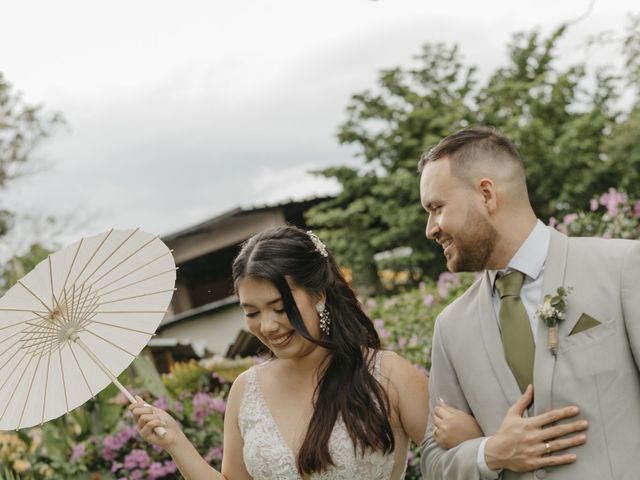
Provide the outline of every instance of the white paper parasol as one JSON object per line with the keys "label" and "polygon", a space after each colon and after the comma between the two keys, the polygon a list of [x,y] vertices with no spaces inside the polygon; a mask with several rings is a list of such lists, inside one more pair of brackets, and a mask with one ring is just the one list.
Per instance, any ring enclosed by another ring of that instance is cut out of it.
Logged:
{"label": "white paper parasol", "polygon": [[174,290],[176,267],[171,253],[159,237],[137,230],[113,230],[84,239],[51,255],[26,275],[0,299],[0,431],[29,427],[57,417],[76,408],[114,381],[130,400],[134,400],[116,378],[135,358],[148,342],[165,314]]}

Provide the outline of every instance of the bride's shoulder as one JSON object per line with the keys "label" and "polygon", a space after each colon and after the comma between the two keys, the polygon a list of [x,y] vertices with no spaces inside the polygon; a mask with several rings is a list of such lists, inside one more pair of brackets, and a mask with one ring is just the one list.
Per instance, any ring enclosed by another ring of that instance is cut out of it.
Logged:
{"label": "bride's shoulder", "polygon": [[380,364],[380,371],[381,377],[389,380],[398,390],[402,390],[402,388],[415,382],[422,383],[426,383],[426,371],[415,365],[410,362],[402,356],[392,351],[381,350],[377,353]]}

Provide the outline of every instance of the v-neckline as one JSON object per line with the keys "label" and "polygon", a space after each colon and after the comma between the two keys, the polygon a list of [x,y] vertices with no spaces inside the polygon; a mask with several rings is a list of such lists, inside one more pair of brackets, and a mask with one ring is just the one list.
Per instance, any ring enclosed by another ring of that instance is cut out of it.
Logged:
{"label": "v-neckline", "polygon": [[263,405],[267,413],[268,417],[272,423],[279,439],[286,448],[295,466],[297,456],[294,451],[292,447],[287,443],[283,434],[279,426],[276,421],[274,416],[264,396],[258,377],[258,370],[256,367],[254,377],[255,387],[257,391],[259,398]]}

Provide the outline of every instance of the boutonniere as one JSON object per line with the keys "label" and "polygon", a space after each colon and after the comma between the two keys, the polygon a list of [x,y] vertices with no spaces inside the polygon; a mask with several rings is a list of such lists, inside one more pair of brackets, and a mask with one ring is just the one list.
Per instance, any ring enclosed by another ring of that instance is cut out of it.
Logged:
{"label": "boutonniere", "polygon": [[548,328],[548,348],[555,357],[558,346],[558,323],[566,318],[567,298],[573,289],[572,287],[559,287],[555,295],[545,295],[543,304],[539,305],[536,314],[541,321],[544,321]]}

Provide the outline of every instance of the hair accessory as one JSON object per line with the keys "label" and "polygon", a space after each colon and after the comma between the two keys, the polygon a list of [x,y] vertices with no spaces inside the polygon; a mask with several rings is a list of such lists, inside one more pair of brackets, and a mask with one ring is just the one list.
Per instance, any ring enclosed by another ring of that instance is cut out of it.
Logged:
{"label": "hair accessory", "polygon": [[306,232],[311,239],[315,247],[316,251],[320,253],[323,257],[328,257],[328,252],[325,245],[319,238],[319,237],[310,230]]}
{"label": "hair accessory", "polygon": [[330,327],[331,321],[330,314],[324,303],[318,302],[316,305],[316,310],[318,311],[320,318],[319,326],[321,331],[325,333],[328,337],[330,333]]}

